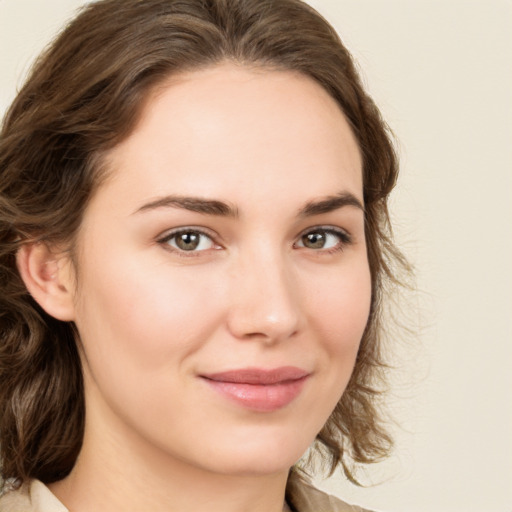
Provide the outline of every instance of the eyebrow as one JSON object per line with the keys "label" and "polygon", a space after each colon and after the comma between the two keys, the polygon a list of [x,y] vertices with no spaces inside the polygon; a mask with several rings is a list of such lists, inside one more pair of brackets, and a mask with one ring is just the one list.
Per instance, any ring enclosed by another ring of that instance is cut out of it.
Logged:
{"label": "eyebrow", "polygon": [[199,197],[177,196],[170,195],[155,200],[141,206],[135,213],[162,208],[170,207],[179,208],[203,214],[209,215],[238,218],[238,212],[237,208],[233,207],[226,203],[218,200],[198,198]]}
{"label": "eyebrow", "polygon": [[[161,208],[178,208],[203,214],[216,216],[237,218],[239,213],[237,208],[219,200],[194,197],[169,195],[155,200],[145,204],[136,210],[134,213],[144,212]],[[364,211],[364,207],[361,201],[354,194],[347,192],[341,192],[341,193],[318,200],[308,202],[298,212],[298,217],[308,217],[328,213],[347,206],[352,206]]]}
{"label": "eyebrow", "polygon": [[309,202],[305,206],[299,210],[299,217],[308,217],[328,213],[347,206],[355,207],[363,211],[365,211],[363,203],[354,195],[348,192],[341,192],[341,193],[318,200]]}

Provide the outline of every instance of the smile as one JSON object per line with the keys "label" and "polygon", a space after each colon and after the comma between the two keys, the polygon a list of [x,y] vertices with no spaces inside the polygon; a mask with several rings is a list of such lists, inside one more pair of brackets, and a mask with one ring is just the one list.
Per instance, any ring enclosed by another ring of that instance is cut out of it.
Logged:
{"label": "smile", "polygon": [[225,372],[204,375],[200,376],[209,386],[229,400],[245,408],[260,412],[271,412],[283,408],[294,400],[300,393],[310,373],[299,368],[293,367],[281,367],[270,370],[251,368],[232,370]]}

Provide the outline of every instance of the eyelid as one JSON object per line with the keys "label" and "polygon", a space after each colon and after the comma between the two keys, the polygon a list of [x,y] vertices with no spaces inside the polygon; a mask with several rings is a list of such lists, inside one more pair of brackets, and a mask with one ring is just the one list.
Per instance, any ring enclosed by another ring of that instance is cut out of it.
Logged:
{"label": "eyelid", "polygon": [[[165,249],[184,257],[192,257],[197,256],[212,249],[217,250],[223,247],[218,241],[218,235],[214,232],[206,228],[197,226],[180,226],[164,232],[156,238],[156,242],[161,245],[165,245]],[[329,225],[319,225],[317,226],[312,226],[302,231],[298,236],[296,242],[292,245],[301,249],[307,249],[319,253],[334,253],[342,250],[348,245],[353,243],[352,235],[345,229],[337,226]],[[174,237],[182,233],[188,232],[195,232],[210,239],[214,247],[209,249],[187,251],[178,249],[171,246],[168,242]],[[302,245],[297,245],[303,237],[310,233],[319,232],[319,231],[339,237],[339,242],[335,247],[329,248],[312,249]]]}
{"label": "eyelid", "polygon": [[[340,243],[336,247],[325,249],[310,249],[316,252],[323,252],[330,253],[340,251],[344,249],[347,245],[351,245],[353,241],[352,235],[345,229],[340,227],[329,225],[319,225],[310,227],[302,231],[299,235],[294,245],[296,245],[302,238],[308,234],[320,231],[326,233],[335,235],[339,237]],[[303,246],[299,246],[299,248],[309,249],[307,247]]]}
{"label": "eyelid", "polygon": [[221,244],[217,240],[217,235],[210,230],[203,227],[193,226],[181,226],[164,232],[164,233],[156,237],[156,242],[161,245],[165,245],[165,249],[169,251],[184,257],[192,257],[197,256],[204,252],[207,252],[209,249],[197,251],[186,251],[175,248],[168,244],[169,240],[182,233],[195,232],[210,239],[215,247],[212,248],[215,250],[222,248]]}

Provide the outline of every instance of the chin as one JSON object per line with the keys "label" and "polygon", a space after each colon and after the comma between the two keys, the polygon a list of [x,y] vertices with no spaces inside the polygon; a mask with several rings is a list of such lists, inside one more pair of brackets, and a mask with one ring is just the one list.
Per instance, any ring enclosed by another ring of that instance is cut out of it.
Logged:
{"label": "chin", "polygon": [[215,448],[215,454],[204,460],[216,460],[217,473],[234,474],[241,476],[258,476],[287,472],[303,455],[315,437],[305,440],[303,434],[288,432],[287,434],[271,435],[267,432],[256,430],[252,436],[241,439],[233,435],[228,445],[217,444]]}

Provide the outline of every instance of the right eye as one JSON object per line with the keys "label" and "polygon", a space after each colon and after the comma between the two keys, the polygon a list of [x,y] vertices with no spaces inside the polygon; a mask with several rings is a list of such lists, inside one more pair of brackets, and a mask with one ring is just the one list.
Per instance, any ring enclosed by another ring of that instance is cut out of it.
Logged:
{"label": "right eye", "polygon": [[159,243],[168,245],[172,250],[189,253],[199,252],[215,248],[217,247],[211,237],[205,233],[201,231],[193,229],[181,229],[168,234],[163,238],[159,240]]}

